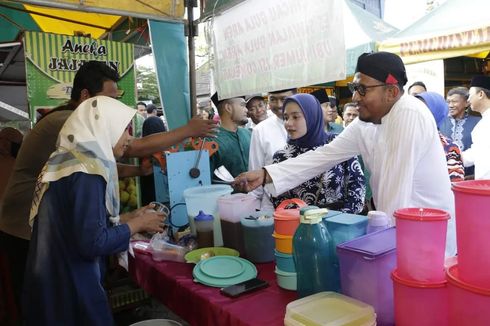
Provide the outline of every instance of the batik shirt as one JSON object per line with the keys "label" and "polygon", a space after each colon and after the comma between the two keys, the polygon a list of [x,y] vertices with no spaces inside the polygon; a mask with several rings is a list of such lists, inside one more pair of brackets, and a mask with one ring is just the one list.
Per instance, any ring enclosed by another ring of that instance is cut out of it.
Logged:
{"label": "batik shirt", "polygon": [[439,136],[445,152],[446,154],[446,158],[448,171],[451,182],[456,182],[464,180],[465,172],[460,150],[459,146],[446,137],[439,131]]}
{"label": "batik shirt", "polygon": [[[275,209],[284,199],[295,198],[299,198],[308,204],[342,211],[347,213],[356,214],[360,213],[363,209],[366,190],[364,175],[358,160],[354,157],[344,162],[292,189],[272,199]],[[297,156],[310,150],[312,148],[301,148],[292,144],[287,144],[285,148],[276,152],[273,158],[273,163],[277,163]],[[336,134],[328,134],[327,143],[335,138]]]}

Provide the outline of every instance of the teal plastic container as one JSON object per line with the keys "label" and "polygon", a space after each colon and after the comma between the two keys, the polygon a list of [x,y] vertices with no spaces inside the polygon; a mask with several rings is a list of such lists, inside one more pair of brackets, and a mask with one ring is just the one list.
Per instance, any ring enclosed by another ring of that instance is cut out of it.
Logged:
{"label": "teal plastic container", "polygon": [[274,253],[276,265],[278,269],[286,272],[295,273],[296,271],[293,256],[292,254],[288,254],[282,253],[274,249]]}
{"label": "teal plastic container", "polygon": [[273,211],[260,211],[251,214],[250,216],[241,218],[241,224],[243,235],[245,254],[247,259],[255,263],[262,263],[274,261],[274,249],[275,243],[272,234],[274,230],[274,226]]}
{"label": "teal plastic container", "polygon": [[333,241],[326,227],[322,222],[322,218],[326,213],[326,209],[320,209],[315,206],[308,206],[300,209],[300,218],[301,222],[294,235],[293,240],[293,256],[297,277],[297,290],[299,297],[303,297],[320,292],[336,290],[340,287],[338,283],[338,277],[335,276],[334,253]]}
{"label": "teal plastic container", "polygon": [[368,220],[366,216],[344,213],[328,218],[324,219],[324,223],[332,237],[335,247],[339,244],[346,242],[366,234],[366,231]]}

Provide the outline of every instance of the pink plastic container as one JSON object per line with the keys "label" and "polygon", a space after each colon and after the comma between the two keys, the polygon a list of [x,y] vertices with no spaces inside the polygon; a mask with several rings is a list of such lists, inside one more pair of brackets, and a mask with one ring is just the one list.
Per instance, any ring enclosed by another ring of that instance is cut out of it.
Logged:
{"label": "pink plastic container", "polygon": [[490,289],[486,289],[469,284],[461,280],[459,270],[459,265],[451,266],[447,271],[449,311],[449,325],[452,326],[468,325],[475,326],[486,326],[490,325]]}
{"label": "pink plastic container", "polygon": [[[448,296],[447,285],[447,281],[435,283],[425,283],[404,279],[399,275],[397,270],[394,270],[391,276],[393,280],[394,290],[395,322],[396,326],[449,326]],[[467,324],[458,324],[460,326]]]}
{"label": "pink plastic container", "polygon": [[403,278],[426,283],[437,283],[445,280],[444,265],[445,246],[446,240],[448,213],[443,210],[427,208],[406,208],[397,210],[393,213],[396,220],[397,254],[397,261],[398,275]]}
{"label": "pink plastic container", "polygon": [[453,183],[452,188],[455,195],[456,228],[457,238],[459,275],[462,280],[473,285],[485,288],[490,288],[490,250],[488,250],[488,240],[490,233],[490,180],[472,180]]}

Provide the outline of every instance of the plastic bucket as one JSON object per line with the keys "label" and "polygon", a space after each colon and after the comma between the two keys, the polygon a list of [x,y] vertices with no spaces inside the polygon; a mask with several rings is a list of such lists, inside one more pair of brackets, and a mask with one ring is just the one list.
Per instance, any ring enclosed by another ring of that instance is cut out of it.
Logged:
{"label": "plastic bucket", "polygon": [[[255,263],[259,263],[270,262],[274,260],[274,239],[272,235],[274,227],[273,224],[272,211],[266,212],[260,211],[252,214],[253,217],[259,217],[260,219],[252,220],[246,218],[242,218],[241,221],[245,251],[247,259]],[[268,218],[260,218],[260,217],[265,215]]]}
{"label": "plastic bucket", "polygon": [[394,214],[396,221],[397,261],[398,275],[403,278],[426,283],[437,283],[445,280],[444,263],[445,248],[447,228],[447,222],[450,214],[443,210],[427,208],[405,208],[396,210]]}
{"label": "plastic bucket", "polygon": [[286,254],[279,252],[276,249],[274,252],[276,265],[278,269],[279,269],[286,272],[295,273],[296,271],[293,256],[292,254]]}
{"label": "plastic bucket", "polygon": [[395,269],[392,274],[394,289],[395,323],[398,326],[444,326],[448,325],[449,314],[448,309],[448,294],[446,281],[435,283],[424,283],[406,279],[401,277]]}
{"label": "plastic bucket", "polygon": [[459,270],[459,264],[451,267],[446,271],[448,282],[449,312],[449,325],[454,326],[466,325],[477,326],[486,326],[490,325],[490,289],[471,285],[461,280]]}
{"label": "plastic bucket", "polygon": [[276,209],[274,213],[274,227],[275,233],[283,235],[294,235],[295,232],[300,223],[300,208],[308,205],[300,199],[287,199],[282,202]]}
{"label": "plastic bucket", "polygon": [[363,236],[348,242],[338,245],[337,250],[339,261],[342,293],[348,296],[359,300],[373,306],[376,312],[378,325],[394,325],[394,319],[393,288],[393,283],[390,277],[391,273],[396,266],[396,232],[395,228],[389,228]]}
{"label": "plastic bucket", "polygon": [[488,237],[490,233],[490,180],[472,180],[453,183],[452,187],[455,197],[456,226],[457,238],[459,275],[462,280],[470,284],[485,288],[490,288],[490,250],[487,250],[488,246]]}
{"label": "plastic bucket", "polygon": [[278,234],[274,232],[272,236],[275,240],[275,246],[277,251],[283,253],[288,254],[292,254],[292,244],[293,236],[285,235]]}
{"label": "plastic bucket", "polygon": [[168,319],[152,319],[150,320],[146,320],[135,323],[130,325],[131,326],[182,326],[182,324],[176,321]]}
{"label": "plastic bucket", "polygon": [[198,215],[200,210],[209,215],[213,215],[214,219],[214,246],[223,246],[223,241],[221,231],[221,227],[217,202],[219,197],[230,194],[233,190],[229,185],[212,185],[208,186],[193,187],[184,190],[183,195],[185,200],[191,232],[196,235],[196,231],[194,223],[194,217]]}

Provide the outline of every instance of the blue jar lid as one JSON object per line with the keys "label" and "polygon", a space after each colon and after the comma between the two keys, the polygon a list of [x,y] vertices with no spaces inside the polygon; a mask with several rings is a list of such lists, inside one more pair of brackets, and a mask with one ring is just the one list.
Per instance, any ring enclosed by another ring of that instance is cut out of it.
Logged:
{"label": "blue jar lid", "polygon": [[197,221],[209,221],[214,220],[214,217],[212,215],[208,215],[206,214],[201,210],[200,210],[198,215],[194,217],[194,220]]}

